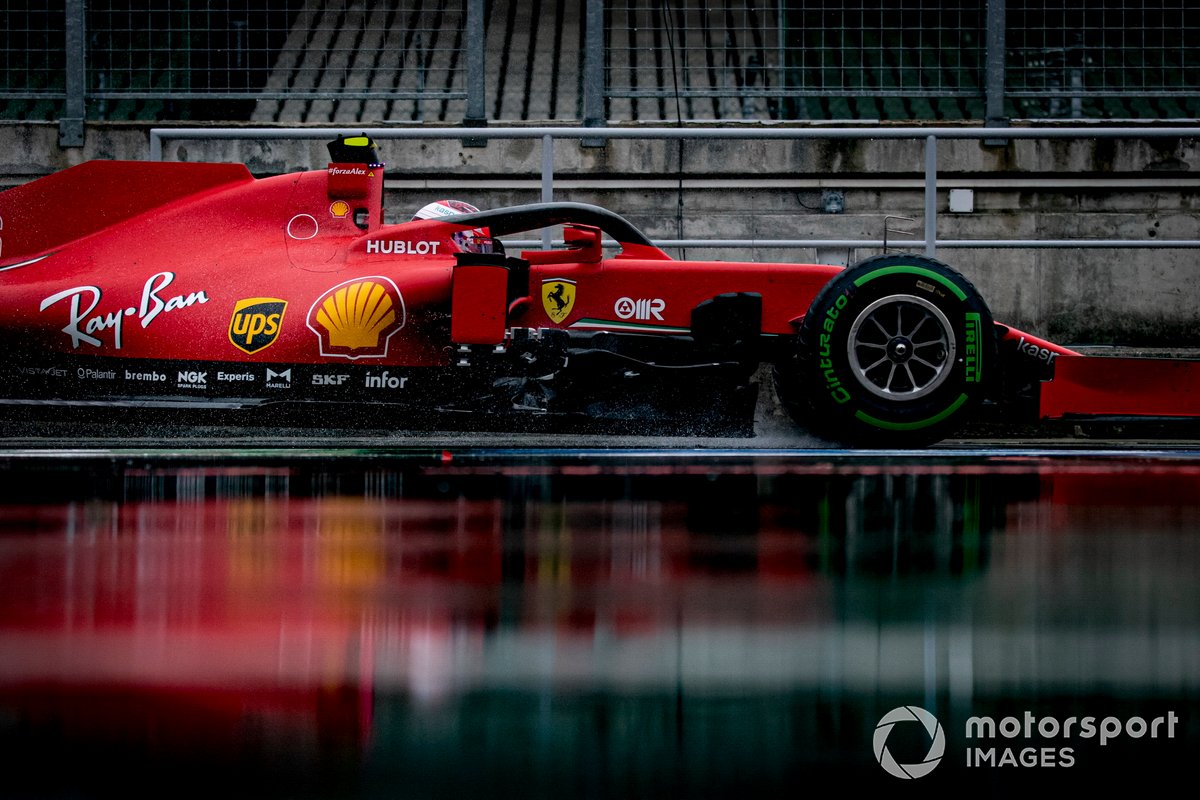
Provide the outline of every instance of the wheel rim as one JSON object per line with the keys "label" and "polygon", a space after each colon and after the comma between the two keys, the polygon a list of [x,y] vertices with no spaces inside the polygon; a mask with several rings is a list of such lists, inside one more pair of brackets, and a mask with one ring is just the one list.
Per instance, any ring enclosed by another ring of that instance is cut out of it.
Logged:
{"label": "wheel rim", "polygon": [[910,295],[892,295],[875,301],[865,308],[853,322],[847,342],[849,364],[858,382],[873,395],[890,400],[909,401],[921,398],[936,390],[949,376],[955,357],[955,338],[953,328],[943,312],[926,299]]}

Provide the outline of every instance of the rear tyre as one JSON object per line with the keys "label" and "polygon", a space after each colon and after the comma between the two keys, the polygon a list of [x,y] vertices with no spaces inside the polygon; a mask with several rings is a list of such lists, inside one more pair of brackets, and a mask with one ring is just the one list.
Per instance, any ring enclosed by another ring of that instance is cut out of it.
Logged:
{"label": "rear tyre", "polygon": [[996,361],[992,316],[975,287],[957,271],[935,259],[912,255],[885,255],[867,259],[838,274],[815,298],[799,330],[794,358],[776,368],[781,399],[795,418],[824,438],[859,447],[922,447],[951,435],[981,402]]}

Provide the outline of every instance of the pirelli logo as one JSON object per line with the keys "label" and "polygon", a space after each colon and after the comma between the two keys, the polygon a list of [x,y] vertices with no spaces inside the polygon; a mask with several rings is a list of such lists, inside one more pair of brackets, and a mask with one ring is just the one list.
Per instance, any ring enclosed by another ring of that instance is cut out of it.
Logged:
{"label": "pirelli logo", "polygon": [[237,348],[248,354],[253,354],[273,344],[278,337],[287,305],[286,301],[275,298],[251,298],[238,301],[234,308],[229,327],[229,340]]}
{"label": "pirelli logo", "polygon": [[982,324],[980,314],[976,313],[967,313],[965,316],[964,381],[968,383],[980,383],[982,378],[981,373],[982,365],[980,356],[983,339]]}

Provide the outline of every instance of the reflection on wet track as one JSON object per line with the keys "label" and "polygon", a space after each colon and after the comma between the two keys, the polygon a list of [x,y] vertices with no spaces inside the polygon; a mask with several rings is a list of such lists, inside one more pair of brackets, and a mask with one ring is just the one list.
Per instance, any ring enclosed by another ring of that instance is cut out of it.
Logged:
{"label": "reflection on wet track", "polygon": [[[853,788],[987,795],[1027,784],[1109,789],[1124,778],[1185,774],[1200,737],[1200,454],[1191,450],[1157,453],[984,454],[965,450],[906,456],[715,452],[428,451],[378,457],[227,453],[199,459],[142,453],[0,454],[0,734],[7,791],[29,797],[165,796],[464,797],[797,797],[831,776]],[[935,757],[932,733],[913,723],[877,729],[886,713],[903,705],[927,708],[943,726],[942,762],[924,778],[906,781],[889,775],[879,760],[910,766]],[[1089,716],[1122,724],[1105,742],[1060,724]],[[971,718],[1018,719],[1023,730],[968,738]]]}

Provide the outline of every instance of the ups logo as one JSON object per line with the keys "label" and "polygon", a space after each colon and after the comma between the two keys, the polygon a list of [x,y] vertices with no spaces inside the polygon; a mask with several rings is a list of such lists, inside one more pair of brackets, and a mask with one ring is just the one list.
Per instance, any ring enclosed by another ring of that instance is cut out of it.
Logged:
{"label": "ups logo", "polygon": [[282,321],[287,305],[286,301],[274,298],[250,298],[237,301],[232,315],[229,330],[229,340],[235,347],[249,354],[255,353],[267,347],[276,341],[281,328]]}

